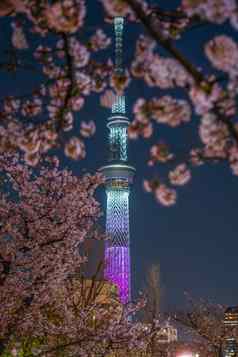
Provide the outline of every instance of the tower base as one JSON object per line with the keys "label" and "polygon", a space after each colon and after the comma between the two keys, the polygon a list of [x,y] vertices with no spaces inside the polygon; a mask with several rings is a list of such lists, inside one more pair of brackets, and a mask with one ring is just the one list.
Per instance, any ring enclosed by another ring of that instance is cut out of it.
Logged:
{"label": "tower base", "polygon": [[115,246],[106,247],[105,252],[105,269],[104,274],[105,278],[113,283],[117,286],[119,291],[120,301],[124,304],[128,303],[130,299],[130,256],[129,247]]}

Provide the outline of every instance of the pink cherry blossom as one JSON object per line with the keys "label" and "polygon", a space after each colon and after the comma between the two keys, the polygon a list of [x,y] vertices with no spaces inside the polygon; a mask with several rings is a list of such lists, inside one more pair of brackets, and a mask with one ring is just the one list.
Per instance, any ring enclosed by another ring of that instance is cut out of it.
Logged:
{"label": "pink cherry blossom", "polygon": [[96,131],[96,127],[95,122],[91,120],[92,121],[87,122],[83,121],[81,122],[80,131],[81,136],[85,138],[89,138],[94,135]]}
{"label": "pink cherry blossom", "polygon": [[73,113],[70,111],[69,111],[63,114],[63,116],[62,125],[61,123],[62,127],[62,128],[64,131],[68,131],[72,130],[73,126],[74,116],[73,118]]}
{"label": "pink cherry blossom", "polygon": [[72,137],[69,141],[65,146],[65,155],[75,160],[81,159],[85,158],[86,153],[85,150],[85,145],[82,140],[81,140],[76,137]]}
{"label": "pink cherry blossom", "polygon": [[74,64],[76,68],[80,68],[84,67],[88,64],[90,55],[86,47],[87,46],[82,45],[75,37],[71,37],[70,40],[70,47],[69,51],[70,55],[74,58]]}
{"label": "pink cherry blossom", "polygon": [[197,149],[192,149],[190,152],[190,161],[192,165],[196,166],[200,166],[204,163],[202,159],[203,156],[201,150]]}
{"label": "pink cherry blossom", "polygon": [[162,162],[164,163],[171,160],[174,156],[173,154],[169,152],[169,149],[167,145],[163,143],[159,143],[157,144],[152,146],[150,150],[150,159],[148,163],[149,166],[152,166],[158,162]]}
{"label": "pink cherry blossom", "polygon": [[230,148],[229,153],[229,161],[232,172],[234,175],[238,176],[238,150],[237,146],[234,146]]}
{"label": "pink cherry blossom", "polygon": [[144,78],[145,82],[151,87],[155,87],[156,86],[165,89],[172,88],[176,86],[183,87],[189,84],[193,83],[193,80],[184,69],[175,59],[162,57],[155,53],[155,42],[148,38],[144,36],[140,36],[137,42],[135,55],[135,59],[132,63],[131,70],[132,74],[137,78]]}
{"label": "pink cherry blossom", "polygon": [[13,32],[12,35],[12,44],[15,48],[20,50],[24,49],[28,49],[29,47],[25,34],[22,27],[20,23],[14,22],[16,23],[12,23]]}
{"label": "pink cherry blossom", "polygon": [[174,185],[179,186],[184,185],[190,181],[191,177],[191,172],[188,168],[186,164],[179,164],[175,169],[169,172],[169,179],[171,184]]}
{"label": "pink cherry blossom", "polygon": [[76,79],[76,85],[80,93],[84,95],[89,95],[91,90],[91,81],[90,76],[81,72],[76,72],[76,76],[75,81]]}
{"label": "pink cherry blossom", "polygon": [[208,89],[206,88],[203,89],[196,86],[191,87],[189,94],[192,101],[193,102],[196,113],[201,115],[207,113],[214,107],[215,103],[219,101],[222,97],[223,96],[223,92],[221,88],[218,84],[214,84],[216,85],[212,85],[212,87]]}
{"label": "pink cherry blossom", "polygon": [[162,34],[164,38],[169,39],[177,39],[181,38],[181,34],[186,30],[187,26],[189,26],[189,18],[184,16],[174,16],[170,18],[165,16],[163,17],[158,15],[152,8],[151,15],[150,13],[151,19],[152,24],[153,22],[153,27],[156,27],[160,29],[160,33]]}
{"label": "pink cherry blossom", "polygon": [[20,101],[19,99],[17,100],[12,97],[6,97],[4,101],[4,109],[5,113],[9,114],[13,114],[17,112],[19,109],[20,105]]}
{"label": "pink cherry blossom", "polygon": [[89,41],[89,46],[91,50],[96,51],[103,50],[107,48],[111,43],[111,39],[108,37],[107,36],[102,29],[97,29],[95,34],[92,36],[91,37]]}
{"label": "pink cherry blossom", "polygon": [[[80,265],[85,259],[79,255],[79,246],[89,234],[93,240],[94,225],[100,215],[99,205],[94,196],[95,189],[102,181],[99,175],[92,176],[86,175],[80,178],[74,176],[68,170],[59,171],[59,161],[54,158],[49,158],[47,163],[40,168],[37,175],[30,168],[23,164],[18,156],[2,155],[0,161],[1,173],[15,192],[12,196],[6,192],[2,194],[0,202],[1,227],[0,232],[0,249],[1,253],[0,266],[0,304],[5,313],[0,315],[0,335],[6,346],[12,336],[18,336],[19,343],[22,335],[31,331],[31,336],[38,334],[48,326],[45,319],[38,320],[45,306],[55,301],[56,293],[63,290],[66,279],[77,272]],[[69,308],[67,297],[65,296],[64,304],[60,304],[62,309]],[[34,160],[34,154],[27,155],[29,160]],[[34,330],[39,320],[38,331]],[[64,328],[70,328],[67,324],[65,320]],[[57,332],[56,325],[53,333]]]}
{"label": "pink cherry blossom", "polygon": [[28,151],[28,152],[25,153],[24,158],[25,161],[27,165],[35,167],[33,166],[35,166],[39,163],[40,159],[40,156],[37,149],[37,145],[35,151],[37,152],[32,153]]}
{"label": "pink cherry blossom", "polygon": [[84,18],[86,14],[86,9],[84,0],[76,0],[77,5],[75,8],[73,0],[65,0],[61,2],[57,2],[54,4],[50,5],[46,8],[45,13],[48,23],[49,27],[53,28],[55,30],[60,32],[73,33],[77,31],[83,24]]}
{"label": "pink cherry blossom", "polygon": [[219,122],[216,118],[216,116],[211,114],[208,114],[203,116],[199,130],[199,132],[202,142],[211,149],[212,148],[214,152],[221,153],[225,150],[227,142],[228,136],[228,132],[227,128],[224,123]]}
{"label": "pink cherry blossom", "polygon": [[233,39],[225,35],[216,36],[216,37],[207,43],[205,47],[205,52],[207,56],[212,63],[216,68],[224,71],[230,73],[238,73],[238,46],[233,40]]}
{"label": "pink cherry blossom", "polygon": [[49,93],[51,97],[63,98],[66,96],[67,90],[70,85],[70,81],[67,79],[58,79],[54,84],[49,87]]}
{"label": "pink cherry blossom", "polygon": [[159,56],[155,55],[153,59],[149,65],[145,74],[145,79],[146,83],[150,86],[157,86],[163,89],[173,88],[174,86],[185,87],[191,80],[188,75],[180,65],[177,61],[169,58],[163,58]]}
{"label": "pink cherry blossom", "polygon": [[212,22],[220,24],[229,19],[231,15],[236,9],[236,4],[235,0],[182,0],[182,8],[189,16],[198,15]]}
{"label": "pink cherry blossom", "polygon": [[11,14],[14,10],[14,7],[11,0],[4,0],[0,5],[0,15],[1,17],[4,16]]}
{"label": "pink cherry blossom", "polygon": [[115,17],[116,16],[121,16],[123,17],[131,13],[131,11],[129,7],[125,1],[117,0],[112,1],[108,0],[100,0],[102,3],[108,16],[111,18]]}
{"label": "pink cherry blossom", "polygon": [[152,113],[152,117],[159,123],[163,123],[167,124],[172,127],[175,127],[183,123],[189,122],[191,118],[191,109],[187,101],[181,100],[177,100],[169,96],[165,96],[160,98],[155,98],[151,100]]}
{"label": "pink cherry blossom", "polygon": [[168,207],[174,205],[176,202],[177,198],[177,194],[175,190],[170,188],[164,184],[160,182],[159,178],[154,180],[144,180],[143,185],[146,192],[153,193],[157,201],[164,206]]}
{"label": "pink cherry blossom", "polygon": [[50,47],[39,45],[36,49],[34,53],[34,57],[38,60],[39,60],[39,62],[43,64],[47,64],[52,63],[53,59],[52,52],[50,48]]}
{"label": "pink cherry blossom", "polygon": [[138,139],[139,137],[140,136],[146,139],[150,138],[152,136],[153,132],[153,128],[152,123],[148,122],[149,121],[142,122],[138,120],[134,120],[130,125],[128,129],[128,135],[130,139]]}
{"label": "pink cherry blossom", "polygon": [[18,139],[18,144],[20,148],[20,149],[29,154],[37,154],[40,148],[41,142],[36,132],[34,133],[27,136],[29,137],[25,138],[26,137]]}
{"label": "pink cherry blossom", "polygon": [[112,106],[112,105],[115,101],[115,96],[116,98],[115,92],[114,92],[111,90],[106,90],[100,97],[100,102],[101,106],[105,107],[106,108],[110,108],[111,110]]}
{"label": "pink cherry blossom", "polygon": [[136,47],[135,56],[142,61],[145,61],[149,63],[153,60],[154,56],[154,51],[156,47],[156,42],[154,41],[149,37],[142,35],[140,35],[136,43]]}
{"label": "pink cherry blossom", "polygon": [[169,96],[165,96],[160,98],[152,98],[151,100],[147,101],[141,98],[137,100],[134,106],[134,112],[137,120],[142,122],[147,121],[151,118],[155,120],[157,123],[161,123],[166,124],[172,127],[175,127],[184,123],[190,121],[191,115],[191,109],[189,105],[186,101],[182,100],[176,100]]}
{"label": "pink cherry blossom", "polygon": [[24,102],[23,102],[21,110],[23,116],[27,116],[32,117],[40,114],[42,110],[42,102],[40,98],[36,97],[31,100],[33,101],[28,100]]}
{"label": "pink cherry blossom", "polygon": [[163,184],[161,184],[155,191],[155,196],[159,203],[160,203],[164,206],[168,207],[174,205],[176,202],[177,196],[176,191],[170,188]]}
{"label": "pink cherry blossom", "polygon": [[[124,17],[128,16],[131,20],[135,20],[135,15],[131,9],[128,5],[125,0],[112,0],[114,1],[106,0],[100,0],[104,7],[107,17],[107,18],[111,19],[116,16],[120,16]],[[148,4],[143,0],[138,0],[144,11],[147,12],[148,10]]]}
{"label": "pink cherry blossom", "polygon": [[80,111],[84,105],[85,101],[83,97],[79,96],[75,96],[71,98],[70,103],[71,106],[73,111]]}
{"label": "pink cherry blossom", "polygon": [[147,192],[151,193],[153,189],[153,186],[149,180],[144,180],[143,182],[143,186],[146,192]]}
{"label": "pink cherry blossom", "polygon": [[0,16],[4,16],[9,15],[13,12],[26,12],[26,7],[23,0],[2,0],[0,6]]}

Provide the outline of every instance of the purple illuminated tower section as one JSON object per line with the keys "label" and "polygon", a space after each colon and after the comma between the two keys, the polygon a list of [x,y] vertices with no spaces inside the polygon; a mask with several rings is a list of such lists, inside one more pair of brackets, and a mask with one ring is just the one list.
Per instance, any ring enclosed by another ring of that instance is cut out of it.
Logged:
{"label": "purple illuminated tower section", "polygon": [[[108,119],[109,139],[109,157],[108,164],[100,169],[106,178],[107,209],[106,214],[106,231],[109,237],[105,244],[105,266],[104,275],[106,279],[117,285],[119,292],[121,301],[124,305],[130,300],[131,294],[130,252],[129,212],[129,200],[130,184],[132,184],[135,171],[134,167],[130,166],[128,162],[128,139],[127,130],[130,120],[126,117],[125,100],[125,95],[117,95],[112,106],[112,111],[111,115]],[[123,75],[123,34],[124,20],[121,16],[114,19],[115,41],[115,74],[119,76]]]}

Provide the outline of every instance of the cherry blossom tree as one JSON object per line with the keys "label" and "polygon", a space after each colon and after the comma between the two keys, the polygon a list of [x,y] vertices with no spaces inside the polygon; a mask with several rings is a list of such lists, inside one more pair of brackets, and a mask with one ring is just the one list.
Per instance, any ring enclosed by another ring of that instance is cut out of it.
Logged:
{"label": "cherry blossom tree", "polygon": [[[143,0],[98,0],[105,12],[105,21],[110,22],[114,16],[124,16],[130,21],[140,22],[143,26],[135,46],[134,59],[122,76],[113,73],[113,65],[111,60],[99,62],[94,55],[99,51],[107,49],[111,41],[100,27],[93,35],[86,39],[87,20],[86,13],[90,16],[89,8],[84,0],[59,0],[51,2],[44,0],[5,0],[1,2],[0,16],[10,16],[12,28],[12,50],[7,61],[1,64],[1,68],[12,72],[21,69],[40,70],[43,80],[31,93],[18,96],[13,95],[2,99],[0,132],[1,138],[0,151],[14,151],[20,148],[25,154],[25,160],[32,165],[36,165],[44,154],[53,148],[62,146],[66,155],[73,159],[84,159],[86,155],[85,140],[95,133],[96,127],[94,122],[81,120],[79,115],[80,128],[78,133],[74,126],[75,113],[82,109],[87,98],[94,93],[99,93],[102,106],[110,106],[116,93],[120,93],[134,81],[143,81],[145,85],[162,93],[148,98],[142,97],[135,101],[133,108],[134,117],[129,130],[130,139],[160,138],[152,145],[148,159],[148,165],[159,167],[163,164],[168,170],[165,178],[159,174],[154,180],[149,178],[144,181],[145,190],[154,194],[159,203],[165,206],[172,206],[177,200],[177,188],[186,184],[191,180],[192,169],[206,163],[226,162],[235,176],[238,172],[238,135],[235,117],[237,110],[237,73],[238,45],[234,38],[225,34],[219,34],[204,44],[204,57],[210,63],[206,71],[199,68],[176,45],[177,40],[181,41],[195,27],[210,24],[218,26],[225,24],[236,31],[238,27],[238,6],[236,0],[181,0],[180,6],[172,10],[162,9],[159,4]],[[196,128],[200,144],[194,146],[188,141],[188,150],[182,157],[171,149],[171,144],[158,136],[159,128],[166,125],[172,129],[190,124],[193,114],[200,119]],[[28,34],[29,30],[37,39],[37,45],[33,48],[29,47]],[[178,88],[183,97],[171,95],[171,89]],[[30,63],[24,59],[26,53],[32,54]],[[48,46],[45,39],[53,39]],[[23,25],[25,20],[29,26]]]}
{"label": "cherry blossom tree", "polygon": [[53,298],[45,304],[41,304],[41,308],[33,311],[34,324],[27,324],[27,329],[22,329],[9,347],[9,350],[12,355],[21,354],[26,355],[30,353],[36,356],[88,356],[107,356],[113,354],[120,357],[122,352],[134,356],[135,350],[139,353],[144,351],[150,335],[151,331],[141,323],[132,321],[127,317],[144,306],[144,300],[142,299],[137,303],[130,304],[123,306],[119,301],[119,296],[116,287],[109,283],[103,280],[98,280],[97,273],[89,279],[84,278],[81,273],[77,273],[66,280],[54,292]]}
{"label": "cherry blossom tree", "polygon": [[80,178],[75,176],[68,170],[60,170],[58,160],[54,158],[49,159],[38,172],[34,172],[20,161],[19,156],[3,155],[0,160],[1,169],[2,189],[0,201],[0,303],[1,307],[0,322],[0,346],[2,352],[13,336],[34,325],[33,315],[54,298],[54,293],[63,283],[65,279],[78,271],[85,258],[80,252],[80,247],[85,239],[99,239],[103,236],[95,226],[100,215],[100,207],[94,196],[95,189],[102,181],[99,175],[86,175]]}
{"label": "cherry blossom tree", "polygon": [[106,238],[97,223],[101,213],[99,204],[94,197],[95,189],[104,181],[100,175],[87,175],[77,177],[67,170],[60,170],[58,158],[48,158],[40,169],[33,169],[26,165],[19,155],[4,154],[0,160],[1,193],[0,204],[0,303],[1,307],[0,322],[0,354],[4,356],[33,355],[56,356],[68,354],[72,356],[104,356],[116,351],[127,351],[128,355],[134,351],[142,352],[159,326],[128,319],[145,306],[146,300],[142,297],[136,302],[131,302],[122,307],[115,289],[110,283],[98,280],[98,272],[102,266],[100,265],[94,276],[88,280],[83,277],[83,268],[88,258],[84,254],[84,242]]}
{"label": "cherry blossom tree", "polygon": [[203,353],[219,357],[223,356],[223,350],[227,337],[233,337],[237,338],[237,332],[238,334],[237,326],[231,326],[224,324],[224,315],[226,307],[219,304],[215,304],[201,299],[202,300],[197,301],[188,296],[188,307],[183,311],[179,311],[173,316],[174,320],[178,322],[182,326],[183,326],[190,335],[190,339],[193,335],[193,340],[201,345],[204,351]]}

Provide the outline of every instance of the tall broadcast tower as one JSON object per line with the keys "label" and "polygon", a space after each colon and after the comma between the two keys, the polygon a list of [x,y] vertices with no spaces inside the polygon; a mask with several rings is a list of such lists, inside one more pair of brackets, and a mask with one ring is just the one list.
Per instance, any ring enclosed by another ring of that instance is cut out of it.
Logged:
{"label": "tall broadcast tower", "polygon": [[[126,116],[125,95],[117,95],[112,106],[112,111],[111,115],[108,119],[109,139],[109,155],[108,164],[100,169],[106,179],[107,208],[106,215],[106,231],[109,238],[105,244],[105,261],[104,278],[118,286],[121,301],[124,305],[129,301],[131,296],[130,253],[129,213],[129,198],[130,184],[132,184],[135,171],[135,168],[128,164],[128,140],[127,129],[129,124],[129,120]],[[123,66],[123,37],[124,17],[117,17],[114,19],[115,41],[115,75],[122,76],[124,71]]]}

